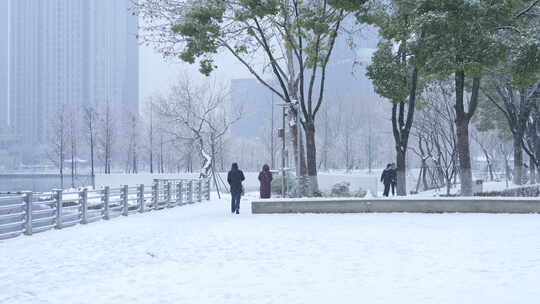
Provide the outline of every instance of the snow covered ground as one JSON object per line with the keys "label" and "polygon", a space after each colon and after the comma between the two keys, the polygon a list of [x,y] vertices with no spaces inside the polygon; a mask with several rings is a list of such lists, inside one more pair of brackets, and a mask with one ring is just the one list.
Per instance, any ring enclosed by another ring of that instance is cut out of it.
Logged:
{"label": "snow covered ground", "polygon": [[230,215],[230,203],[225,199],[121,218],[18,238],[0,241],[0,303],[313,303],[536,303],[540,297],[538,282],[540,278],[540,215],[440,214],[262,215],[251,215],[249,197],[242,202],[241,215]]}

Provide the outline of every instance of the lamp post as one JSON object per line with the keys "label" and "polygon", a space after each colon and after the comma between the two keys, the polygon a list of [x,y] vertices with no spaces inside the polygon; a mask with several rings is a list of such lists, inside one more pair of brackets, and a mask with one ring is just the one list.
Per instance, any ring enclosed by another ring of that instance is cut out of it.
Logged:
{"label": "lamp post", "polygon": [[301,139],[300,117],[300,108],[298,100],[294,99],[291,102],[290,106],[291,108],[291,112],[296,114],[295,117],[295,121],[294,123],[296,127],[297,143],[296,141],[297,147],[296,164],[296,174],[297,178],[300,178],[301,174],[301,144],[300,137]]}
{"label": "lamp post", "polygon": [[301,169],[301,138],[300,112],[301,110],[298,100],[292,99],[290,105],[290,109],[291,113],[295,113],[295,119],[294,123],[296,128],[296,135],[297,139],[296,144],[297,145],[296,150],[297,150],[296,157],[296,166],[297,188],[297,194],[299,197],[304,194],[302,182]]}
{"label": "lamp post", "polygon": [[278,131],[278,136],[281,137],[282,141],[281,158],[281,173],[282,177],[281,190],[282,197],[285,197],[286,193],[286,173],[285,175],[286,168],[285,170],[286,164],[286,138],[285,134],[286,126],[286,119],[287,113],[286,111],[290,104],[286,103],[282,103],[278,105],[282,108],[282,128],[279,133]]}
{"label": "lamp post", "polygon": [[272,91],[271,94],[271,138],[270,136],[271,144],[270,152],[271,160],[271,168],[275,168],[275,164],[274,145],[274,131],[275,133],[274,126],[274,96]]}

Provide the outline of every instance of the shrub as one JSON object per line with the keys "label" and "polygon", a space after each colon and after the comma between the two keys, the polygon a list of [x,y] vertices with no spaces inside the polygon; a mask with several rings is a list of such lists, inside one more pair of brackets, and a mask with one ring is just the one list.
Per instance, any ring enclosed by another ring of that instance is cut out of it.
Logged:
{"label": "shrub", "polygon": [[[277,194],[281,194],[282,179],[283,179],[282,175],[280,174],[275,174],[274,173],[273,178],[271,185],[271,189],[272,193]],[[295,182],[294,177],[289,174],[288,173],[285,177],[285,181],[286,192],[288,188],[288,192],[289,191],[295,187]]]}
{"label": "shrub", "polygon": [[349,197],[351,196],[350,189],[350,183],[348,182],[341,182],[334,185],[331,190],[331,196],[334,197]]}

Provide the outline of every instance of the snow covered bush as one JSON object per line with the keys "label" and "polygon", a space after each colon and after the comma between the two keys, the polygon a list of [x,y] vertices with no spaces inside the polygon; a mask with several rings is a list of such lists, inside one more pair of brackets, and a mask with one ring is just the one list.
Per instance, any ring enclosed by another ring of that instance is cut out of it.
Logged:
{"label": "snow covered bush", "polygon": [[358,191],[355,192],[353,196],[355,197],[359,197],[362,198],[366,196],[367,195],[367,191],[360,188],[359,187]]}
{"label": "snow covered bush", "polygon": [[536,197],[540,196],[540,186],[528,186],[526,187],[522,187],[497,191],[493,191],[480,193],[476,193],[475,196],[490,197]]}
{"label": "snow covered bush", "polygon": [[[281,194],[282,181],[283,177],[279,174],[273,174],[273,179],[271,183],[271,190],[273,194]],[[285,178],[285,184],[287,189],[289,189],[288,191],[294,190],[295,186],[295,182],[294,179],[295,178],[290,175],[286,175]]]}
{"label": "snow covered bush", "polygon": [[332,187],[331,192],[331,196],[334,197],[349,197],[351,196],[350,189],[350,183],[348,182],[339,182]]}

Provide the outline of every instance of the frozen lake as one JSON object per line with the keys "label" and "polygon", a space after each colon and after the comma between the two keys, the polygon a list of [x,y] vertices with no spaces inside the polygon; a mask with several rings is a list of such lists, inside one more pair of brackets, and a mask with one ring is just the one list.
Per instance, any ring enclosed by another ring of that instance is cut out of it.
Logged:
{"label": "frozen lake", "polygon": [[538,281],[540,277],[540,215],[434,214],[264,215],[251,215],[248,200],[242,200],[241,215],[230,215],[230,203],[224,199],[90,224],[0,242],[0,303],[304,303],[534,303],[540,296]]}

